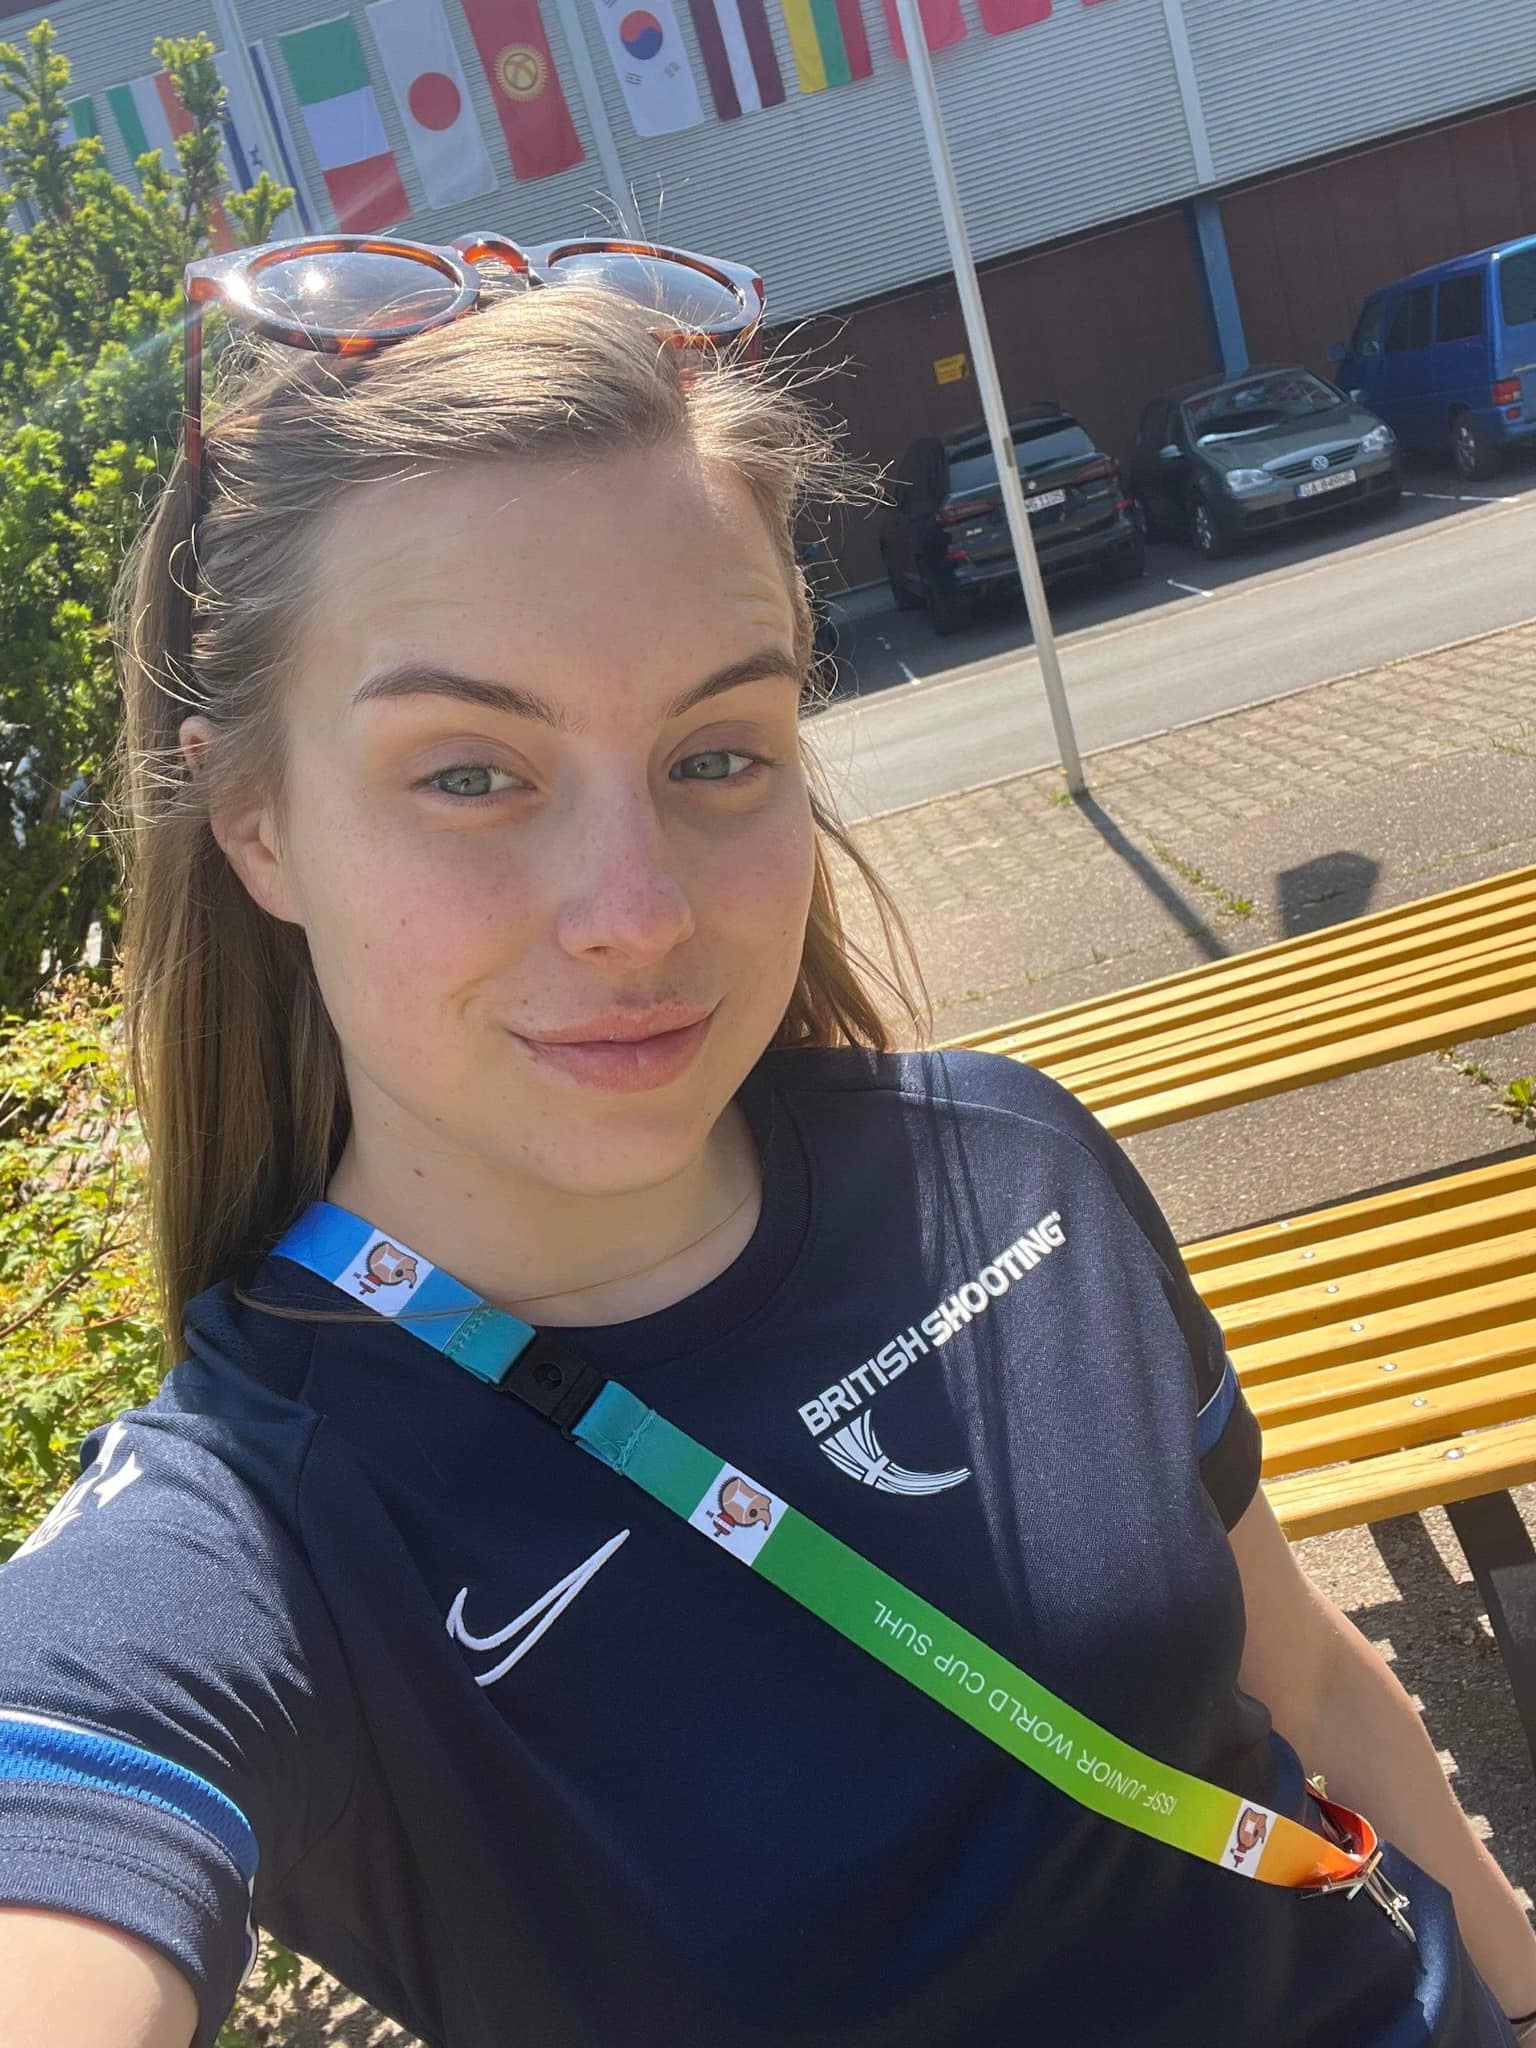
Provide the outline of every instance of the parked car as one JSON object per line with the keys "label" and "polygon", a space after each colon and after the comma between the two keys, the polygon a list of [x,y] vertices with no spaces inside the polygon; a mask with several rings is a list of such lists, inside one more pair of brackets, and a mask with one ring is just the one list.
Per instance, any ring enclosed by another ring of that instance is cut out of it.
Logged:
{"label": "parked car", "polygon": [[1298,364],[1254,367],[1238,377],[1212,378],[1153,398],[1143,412],[1131,465],[1132,486],[1149,535],[1186,534],[1206,557],[1224,556],[1249,532],[1286,524],[1353,501],[1388,506],[1401,496],[1401,460],[1393,429],[1332,385]]}
{"label": "parked car", "polygon": [[1481,480],[1496,473],[1510,448],[1536,441],[1536,237],[1527,237],[1444,262],[1391,284],[1366,300],[1349,345],[1331,352],[1340,383],[1388,422],[1408,448],[1450,450],[1462,477]]}
{"label": "parked car", "polygon": [[[1019,580],[991,443],[983,424],[946,438],[923,437],[913,443],[897,468],[893,511],[880,536],[882,559],[895,603],[903,611],[928,606],[934,630],[943,636],[966,626],[977,597],[1019,588]],[[1095,568],[1112,580],[1130,579],[1145,572],[1144,540],[1116,461],[1099,450],[1086,430],[1056,404],[1041,401],[1009,422],[1042,574],[1049,579],[1070,570]]]}

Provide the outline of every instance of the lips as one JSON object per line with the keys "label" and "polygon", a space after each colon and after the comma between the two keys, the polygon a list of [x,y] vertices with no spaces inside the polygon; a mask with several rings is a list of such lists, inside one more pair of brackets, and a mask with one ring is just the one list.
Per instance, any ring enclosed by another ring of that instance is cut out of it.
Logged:
{"label": "lips", "polygon": [[616,1014],[534,1034],[511,1034],[536,1062],[581,1086],[616,1093],[642,1092],[662,1088],[680,1077],[696,1059],[716,1014],[671,1005],[642,1013]]}

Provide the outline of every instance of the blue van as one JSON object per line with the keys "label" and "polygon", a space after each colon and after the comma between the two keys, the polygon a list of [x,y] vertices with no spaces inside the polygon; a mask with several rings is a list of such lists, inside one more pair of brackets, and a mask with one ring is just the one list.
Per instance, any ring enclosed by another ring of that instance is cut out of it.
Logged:
{"label": "blue van", "polygon": [[1496,473],[1511,446],[1536,444],[1536,238],[1532,236],[1452,259],[1390,284],[1367,299],[1347,348],[1330,352],[1339,382],[1358,400],[1390,424],[1408,449],[1450,449],[1462,477],[1481,480]]}

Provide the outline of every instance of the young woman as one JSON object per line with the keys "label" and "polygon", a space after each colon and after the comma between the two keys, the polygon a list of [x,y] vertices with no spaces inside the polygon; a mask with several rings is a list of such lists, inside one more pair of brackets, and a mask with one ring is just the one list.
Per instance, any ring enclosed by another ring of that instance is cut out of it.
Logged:
{"label": "young woman", "polygon": [[[729,265],[706,273],[740,314],[702,314],[659,262],[567,282],[549,265],[490,305],[445,256],[437,284],[333,248],[214,283],[277,341],[173,478],[142,543],[124,612],[132,793],[131,1023],[151,1153],[153,1224],[178,1363],[155,1402],[87,1439],[82,1479],[0,1575],[0,2041],[8,2048],[208,2048],[264,1926],[438,2048],[958,2047],[978,2043],[1504,2048],[1536,2003],[1536,1948],[1518,1902],[1458,1812],[1410,1703],[1358,1635],[1306,1585],[1258,1489],[1257,1431],[1156,1204],[1108,1136],[1047,1079],[1001,1059],[894,1053],[839,927],[829,855],[850,853],[813,795],[797,733],[812,627],[791,538],[798,507],[844,482],[835,452],[785,381],[746,359],[757,305]],[[1364,1827],[1311,1795],[1309,1772],[1395,1844],[1374,1870]]]}

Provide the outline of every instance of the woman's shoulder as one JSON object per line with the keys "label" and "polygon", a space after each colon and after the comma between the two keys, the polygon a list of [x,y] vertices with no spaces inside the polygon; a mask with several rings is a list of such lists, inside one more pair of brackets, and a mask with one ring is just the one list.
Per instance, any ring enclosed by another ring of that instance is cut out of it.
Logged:
{"label": "woman's shoulder", "polygon": [[973,1112],[989,1112],[1053,1128],[1096,1150],[1107,1138],[1100,1125],[1065,1088],[1046,1074],[1018,1060],[991,1053],[958,1048],[922,1049],[879,1053],[863,1048],[783,1048],[770,1053],[763,1063],[764,1076],[785,1094],[865,1100],[874,1112],[881,1104],[902,1106],[942,1118],[965,1118]]}

